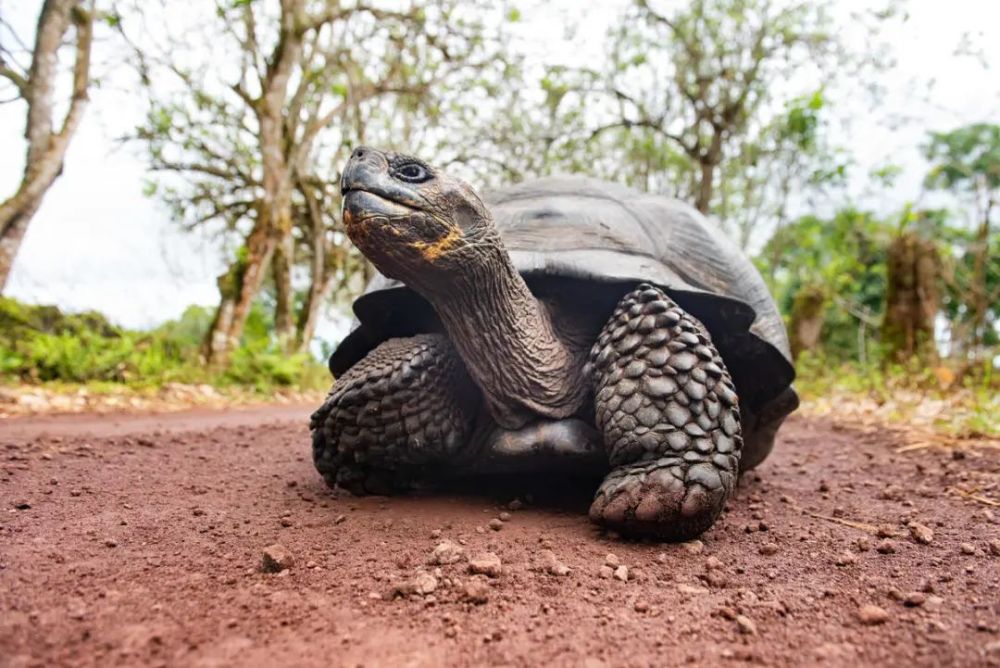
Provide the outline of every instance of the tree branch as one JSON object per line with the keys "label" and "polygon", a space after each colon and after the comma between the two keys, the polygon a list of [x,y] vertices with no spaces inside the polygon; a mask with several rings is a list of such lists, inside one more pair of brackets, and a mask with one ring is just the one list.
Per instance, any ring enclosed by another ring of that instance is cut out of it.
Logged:
{"label": "tree branch", "polygon": [[14,85],[18,92],[19,97],[23,98],[27,96],[28,86],[28,80],[23,76],[7,65],[0,59],[0,76],[7,79]]}

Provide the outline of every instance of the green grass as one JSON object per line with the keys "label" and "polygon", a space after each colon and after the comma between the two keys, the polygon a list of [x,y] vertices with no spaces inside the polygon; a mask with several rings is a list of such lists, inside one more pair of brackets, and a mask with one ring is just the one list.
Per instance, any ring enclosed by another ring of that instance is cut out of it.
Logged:
{"label": "green grass", "polygon": [[248,334],[233,353],[227,367],[219,370],[208,369],[201,356],[201,344],[212,317],[206,309],[191,306],[180,318],[150,331],[127,330],[114,325],[98,313],[63,314],[56,307],[27,305],[8,298],[0,298],[0,376],[6,384],[34,384],[74,386],[154,389],[168,383],[209,384],[218,387],[235,387],[266,393],[283,388],[302,390],[323,389],[329,385],[330,378],[324,364],[306,354],[287,355],[269,338],[261,309],[254,309],[247,327]]}
{"label": "green grass", "polygon": [[834,363],[819,357],[804,355],[798,361],[796,387],[803,400],[804,410],[851,418],[870,419],[919,429],[925,428],[960,438],[1000,438],[1000,375],[987,365],[958,377],[948,366],[929,367],[917,364],[908,366],[892,365],[885,367],[875,364],[864,366],[854,363]]}

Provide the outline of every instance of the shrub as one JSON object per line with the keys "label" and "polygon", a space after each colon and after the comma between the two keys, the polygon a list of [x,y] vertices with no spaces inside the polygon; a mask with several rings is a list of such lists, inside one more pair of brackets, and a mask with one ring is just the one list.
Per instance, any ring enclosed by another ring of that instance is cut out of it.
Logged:
{"label": "shrub", "polygon": [[189,307],[177,320],[170,321],[151,331],[132,331],[115,326],[99,313],[64,314],[57,307],[27,305],[4,297],[0,301],[0,373],[7,381],[38,382],[57,381],[75,383],[108,382],[144,386],[156,386],[168,382],[203,383],[244,386],[263,391],[276,387],[321,387],[330,381],[324,365],[307,355],[288,355],[280,351],[267,334],[268,328],[258,307],[252,317],[250,333],[233,354],[228,368],[215,372],[208,370],[202,362],[200,346],[212,318],[209,310],[196,306]]}

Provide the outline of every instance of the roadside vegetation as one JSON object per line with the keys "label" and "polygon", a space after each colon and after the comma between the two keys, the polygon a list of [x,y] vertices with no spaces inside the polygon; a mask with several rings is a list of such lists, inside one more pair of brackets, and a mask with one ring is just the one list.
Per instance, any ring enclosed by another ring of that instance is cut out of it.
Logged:
{"label": "roadside vegetation", "polygon": [[235,349],[228,365],[214,367],[205,363],[203,344],[212,316],[209,310],[192,305],[179,319],[169,321],[150,331],[127,330],[111,323],[101,314],[94,312],[67,314],[52,306],[25,305],[10,298],[0,298],[0,376],[7,385],[22,384],[47,387],[58,391],[75,392],[82,386],[95,393],[130,389],[138,393],[161,388],[169,384],[205,385],[266,395],[283,389],[318,390],[329,384],[329,373],[323,364],[307,353],[290,354],[280,350],[271,339],[271,325],[263,308],[256,307],[252,311],[239,346]]}

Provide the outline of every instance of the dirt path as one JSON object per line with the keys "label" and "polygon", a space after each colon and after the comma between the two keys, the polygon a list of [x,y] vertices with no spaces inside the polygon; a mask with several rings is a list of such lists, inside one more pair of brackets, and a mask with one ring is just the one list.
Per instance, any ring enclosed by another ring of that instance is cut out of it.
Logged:
{"label": "dirt path", "polygon": [[[589,493],[551,498],[539,493],[519,511],[502,507],[525,488],[407,498],[355,498],[329,493],[311,467],[304,421],[308,408],[263,411],[181,413],[167,416],[54,418],[0,421],[0,666],[101,665],[589,666],[729,665],[741,662],[772,665],[1000,665],[1000,510],[985,502],[1000,498],[1000,457],[997,450],[971,448],[961,457],[933,448],[898,454],[891,434],[845,430],[820,420],[792,419],[773,457],[744,481],[722,520],[699,542],[680,546],[621,542],[594,529],[584,517]],[[262,549],[278,542],[294,556],[294,566],[275,575],[260,572]],[[500,577],[470,576],[466,557],[491,550],[503,561]],[[446,538],[462,545],[463,560],[439,566],[425,564],[437,544]],[[610,553],[629,570],[625,581],[600,573]],[[547,549],[572,572],[556,576]],[[431,593],[391,596],[408,585]]]}

